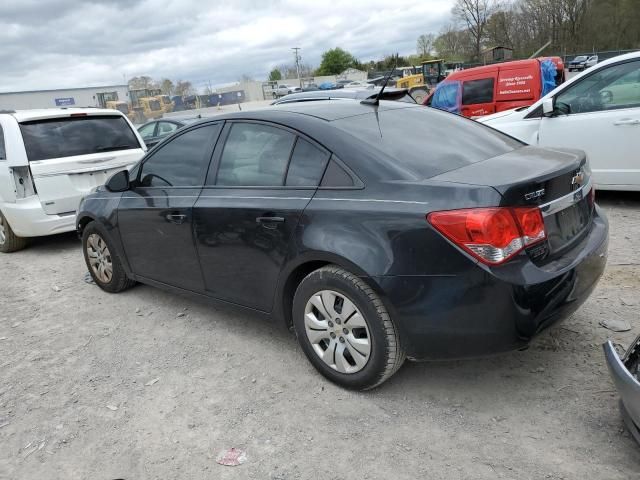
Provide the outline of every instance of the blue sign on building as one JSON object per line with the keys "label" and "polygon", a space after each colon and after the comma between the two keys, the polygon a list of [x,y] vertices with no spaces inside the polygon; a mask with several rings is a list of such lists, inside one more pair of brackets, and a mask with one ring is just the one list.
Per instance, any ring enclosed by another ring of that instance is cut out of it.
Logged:
{"label": "blue sign on building", "polygon": [[55,102],[56,106],[68,106],[75,105],[75,101],[73,97],[67,97],[63,98],[55,98]]}

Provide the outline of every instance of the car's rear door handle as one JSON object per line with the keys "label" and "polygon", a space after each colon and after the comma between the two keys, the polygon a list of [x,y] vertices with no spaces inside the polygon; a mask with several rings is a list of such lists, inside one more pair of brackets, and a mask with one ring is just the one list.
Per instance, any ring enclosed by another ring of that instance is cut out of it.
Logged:
{"label": "car's rear door handle", "polygon": [[187,217],[187,214],[170,213],[165,216],[166,220],[170,222],[178,225],[183,224]]}
{"label": "car's rear door handle", "polygon": [[621,119],[612,123],[616,126],[635,125],[640,125],[640,119]]}
{"label": "car's rear door handle", "polygon": [[283,217],[271,216],[264,216],[262,217],[257,217],[256,220],[257,223],[281,223],[285,222],[285,218]]}

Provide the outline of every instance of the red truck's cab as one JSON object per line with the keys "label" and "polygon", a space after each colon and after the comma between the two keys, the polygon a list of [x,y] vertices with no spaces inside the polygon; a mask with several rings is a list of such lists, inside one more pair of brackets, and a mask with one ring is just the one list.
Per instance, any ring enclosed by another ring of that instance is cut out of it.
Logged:
{"label": "red truck's cab", "polygon": [[451,73],[427,98],[423,104],[460,114],[467,117],[477,117],[523,106],[529,106],[565,80],[564,65],[560,57],[544,57],[533,59],[512,61],[472,68]]}

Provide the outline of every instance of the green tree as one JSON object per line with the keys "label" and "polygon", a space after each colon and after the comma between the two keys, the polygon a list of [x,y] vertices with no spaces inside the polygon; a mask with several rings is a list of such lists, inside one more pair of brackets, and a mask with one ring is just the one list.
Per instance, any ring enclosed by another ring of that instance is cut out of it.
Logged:
{"label": "green tree", "polygon": [[325,51],[322,55],[322,60],[320,65],[316,72],[316,75],[337,75],[349,68],[355,68],[359,63],[352,54],[338,47]]}
{"label": "green tree", "polygon": [[270,72],[269,77],[269,81],[277,81],[282,79],[282,75],[279,69],[277,68],[275,68]]}

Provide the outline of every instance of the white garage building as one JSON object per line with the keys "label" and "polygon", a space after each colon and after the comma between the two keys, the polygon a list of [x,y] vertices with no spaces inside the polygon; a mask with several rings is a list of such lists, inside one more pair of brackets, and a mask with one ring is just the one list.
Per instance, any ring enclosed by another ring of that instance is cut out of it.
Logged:
{"label": "white garage building", "polygon": [[105,107],[107,101],[116,100],[129,102],[128,85],[109,85],[111,86],[88,87],[64,89],[29,91],[0,93],[0,110],[12,110],[42,108],[51,108],[67,106],[84,107],[90,106],[95,107]]}

